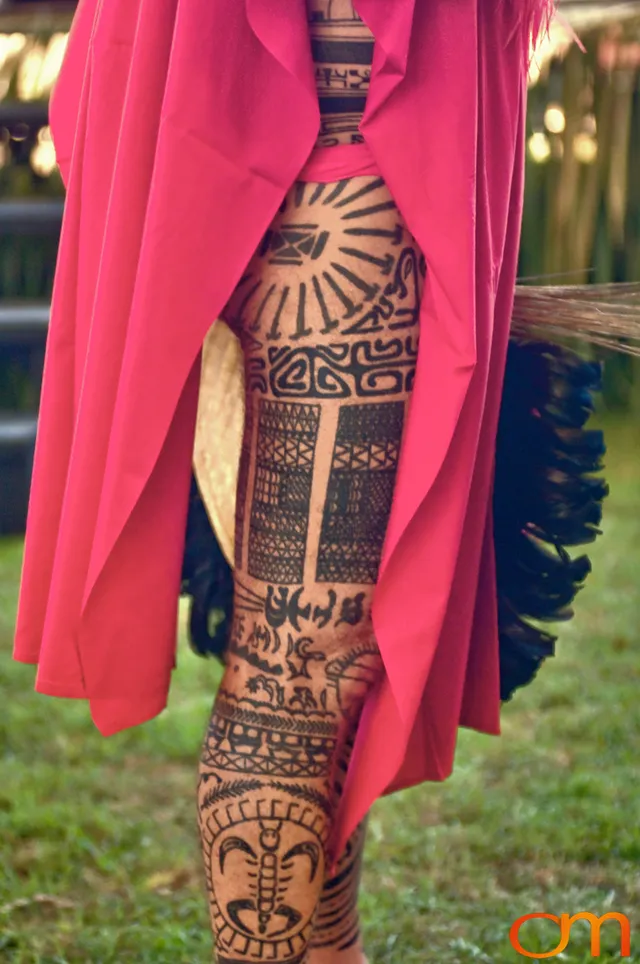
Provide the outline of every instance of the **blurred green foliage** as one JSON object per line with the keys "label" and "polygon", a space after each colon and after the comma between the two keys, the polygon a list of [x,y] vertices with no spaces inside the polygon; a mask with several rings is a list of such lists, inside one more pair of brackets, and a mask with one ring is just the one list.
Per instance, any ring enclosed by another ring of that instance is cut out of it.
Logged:
{"label": "blurred green foliage", "polygon": [[[600,66],[598,52],[602,34],[596,32],[582,37],[587,53],[573,45],[562,62],[554,61],[543,78],[528,93],[528,136],[536,135],[548,147],[548,157],[527,153],[526,185],[519,269],[521,278],[551,276],[549,283],[571,284],[640,281],[640,73],[635,68],[606,70]],[[621,410],[640,414],[640,360],[584,345],[584,353],[605,360],[603,400],[600,405],[610,411]],[[563,129],[552,133],[546,122],[545,111],[552,105],[565,121]],[[593,144],[594,154],[586,158],[575,146],[580,141]]]}

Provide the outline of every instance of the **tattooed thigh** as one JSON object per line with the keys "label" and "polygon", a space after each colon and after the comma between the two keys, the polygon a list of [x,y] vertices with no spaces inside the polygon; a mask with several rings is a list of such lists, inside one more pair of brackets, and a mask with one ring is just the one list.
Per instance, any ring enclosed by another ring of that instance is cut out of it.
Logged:
{"label": "tattooed thigh", "polygon": [[236,570],[250,578],[276,586],[316,587],[338,585],[362,585],[367,596],[375,582],[390,509],[407,405],[412,388],[418,350],[419,314],[425,268],[424,259],[381,177],[366,176],[325,184],[296,183],[288,194],[222,314],[242,341],[246,367],[247,413],[238,490],[236,524]]}
{"label": "tattooed thigh", "polygon": [[[225,670],[202,751],[199,792],[199,814],[218,957],[224,963],[261,960],[302,962],[314,927],[314,916],[327,869],[327,844],[362,706],[384,670],[372,627],[371,606],[392,500],[404,425],[417,357],[419,308],[424,272],[423,258],[380,177],[361,177],[329,184],[296,184],[290,191],[223,313],[242,341],[246,365],[247,411],[237,494],[234,609]],[[340,881],[322,912],[324,932],[351,941],[343,914],[353,901]],[[357,861],[347,854],[348,874],[355,874]]]}

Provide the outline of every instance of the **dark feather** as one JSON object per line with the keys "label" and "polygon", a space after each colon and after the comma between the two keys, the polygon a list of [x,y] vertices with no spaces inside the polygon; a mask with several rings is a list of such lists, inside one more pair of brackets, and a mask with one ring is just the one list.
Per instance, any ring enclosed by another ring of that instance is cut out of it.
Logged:
{"label": "dark feather", "polygon": [[605,447],[602,432],[584,427],[594,408],[594,394],[601,389],[601,365],[582,359],[575,351],[550,343],[510,337],[498,432],[493,503],[497,577],[500,654],[501,699],[509,700],[515,689],[532,681],[543,659],[553,655],[556,638],[535,623],[565,621],[573,617],[572,603],[592,567],[586,554],[572,558],[566,548],[591,543],[601,531],[602,503],[608,492],[606,481],[591,474],[602,470]]}
{"label": "dark feather", "polygon": [[231,622],[233,597],[233,580],[232,571],[221,550],[211,525],[193,473],[192,473],[182,570],[181,595],[189,596],[188,640],[193,650],[199,655],[216,657],[224,664],[224,654]]}

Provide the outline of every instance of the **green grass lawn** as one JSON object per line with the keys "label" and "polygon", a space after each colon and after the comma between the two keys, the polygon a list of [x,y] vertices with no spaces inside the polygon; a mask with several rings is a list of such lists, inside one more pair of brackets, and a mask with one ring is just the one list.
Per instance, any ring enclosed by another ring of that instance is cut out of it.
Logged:
{"label": "green grass lawn", "polygon": [[[632,960],[640,961],[640,600],[640,430],[613,426],[609,431],[608,479],[611,485],[602,538],[593,550],[594,572],[577,602],[577,617],[561,630],[557,657],[546,664],[536,682],[504,707],[501,739],[462,732],[454,777],[443,784],[427,784],[377,802],[372,810],[362,902],[364,928],[371,964],[445,964],[475,962],[494,964],[526,960],[509,947],[508,932],[513,919],[527,913],[622,912],[632,920]],[[33,669],[11,662],[10,651],[22,546],[19,541],[0,542],[0,959],[13,964],[197,964],[211,960],[211,942],[196,834],[194,792],[199,748],[219,674],[217,666],[194,657],[183,641],[168,712],[149,724],[105,741],[92,726],[86,705],[33,694]],[[533,921],[522,927],[523,946],[542,952],[557,944],[558,930],[550,921]],[[591,961],[587,923],[575,923],[569,947],[557,960],[579,963]],[[603,925],[601,962],[620,960],[615,924]]]}

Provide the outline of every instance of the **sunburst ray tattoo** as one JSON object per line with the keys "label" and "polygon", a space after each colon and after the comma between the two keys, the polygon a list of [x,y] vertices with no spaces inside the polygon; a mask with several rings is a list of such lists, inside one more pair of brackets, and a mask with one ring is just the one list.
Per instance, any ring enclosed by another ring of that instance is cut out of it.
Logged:
{"label": "sunburst ray tattoo", "polygon": [[[417,324],[424,272],[416,245],[380,177],[366,177],[354,188],[352,178],[329,185],[302,184],[290,196],[265,235],[244,277],[222,314],[239,336],[248,355],[263,355],[265,343],[303,343],[317,335],[332,345],[344,337],[378,331]],[[293,281],[292,269],[299,269],[299,279]],[[332,214],[321,215],[324,207]],[[266,358],[263,376],[269,367]],[[260,384],[267,386],[264,376]]]}

